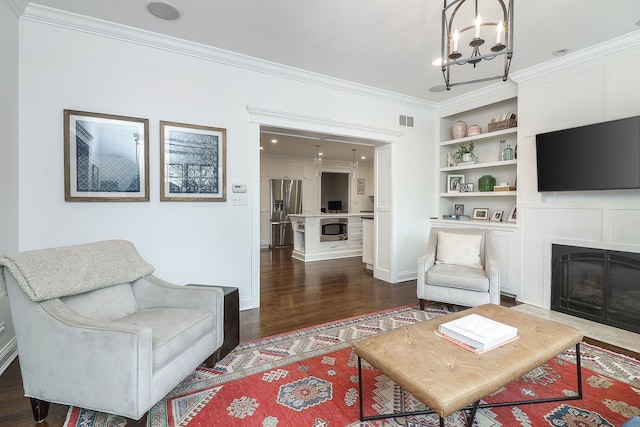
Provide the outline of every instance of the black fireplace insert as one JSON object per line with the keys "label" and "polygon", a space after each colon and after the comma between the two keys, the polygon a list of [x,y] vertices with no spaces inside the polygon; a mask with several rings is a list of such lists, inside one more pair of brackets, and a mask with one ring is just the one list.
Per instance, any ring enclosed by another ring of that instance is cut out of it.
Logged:
{"label": "black fireplace insert", "polygon": [[640,253],[635,253],[553,244],[552,249],[552,296],[551,309],[601,323],[640,333]]}

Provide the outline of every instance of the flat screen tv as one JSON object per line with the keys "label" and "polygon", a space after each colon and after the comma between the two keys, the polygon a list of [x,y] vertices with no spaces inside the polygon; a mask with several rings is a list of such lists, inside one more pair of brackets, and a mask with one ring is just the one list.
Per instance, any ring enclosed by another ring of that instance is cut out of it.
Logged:
{"label": "flat screen tv", "polygon": [[341,211],[342,209],[342,201],[338,200],[339,201],[327,201],[328,205],[327,207],[329,211]]}
{"label": "flat screen tv", "polygon": [[640,189],[640,116],[623,119],[535,135],[536,136],[538,192],[628,189]]}

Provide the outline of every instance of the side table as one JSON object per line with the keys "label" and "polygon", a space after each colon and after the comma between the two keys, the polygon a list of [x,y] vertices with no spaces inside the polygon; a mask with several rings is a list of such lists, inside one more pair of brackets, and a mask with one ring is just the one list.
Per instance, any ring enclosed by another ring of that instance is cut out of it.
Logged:
{"label": "side table", "polygon": [[237,287],[232,287],[212,285],[192,284],[188,284],[187,286],[214,287],[217,287],[222,289],[224,293],[224,339],[223,344],[218,353],[218,360],[222,359],[234,349],[239,343],[239,293]]}

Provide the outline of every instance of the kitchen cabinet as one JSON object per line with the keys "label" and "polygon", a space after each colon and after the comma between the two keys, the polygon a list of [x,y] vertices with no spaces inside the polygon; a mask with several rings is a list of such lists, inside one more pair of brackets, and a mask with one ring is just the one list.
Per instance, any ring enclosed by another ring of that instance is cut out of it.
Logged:
{"label": "kitchen cabinet", "polygon": [[304,175],[304,167],[303,163],[296,162],[274,161],[276,160],[270,162],[269,173],[269,178],[297,179],[303,179]]}

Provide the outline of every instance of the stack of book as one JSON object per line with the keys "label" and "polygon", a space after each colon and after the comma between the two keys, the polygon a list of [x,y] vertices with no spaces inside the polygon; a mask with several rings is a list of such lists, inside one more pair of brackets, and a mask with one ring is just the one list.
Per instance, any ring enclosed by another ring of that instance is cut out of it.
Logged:
{"label": "stack of book", "polygon": [[471,314],[455,320],[441,324],[437,333],[447,339],[463,347],[478,353],[483,353],[503,345],[518,338],[518,332],[517,328],[510,326],[476,314]]}

